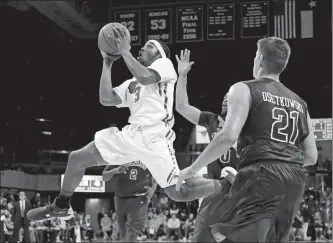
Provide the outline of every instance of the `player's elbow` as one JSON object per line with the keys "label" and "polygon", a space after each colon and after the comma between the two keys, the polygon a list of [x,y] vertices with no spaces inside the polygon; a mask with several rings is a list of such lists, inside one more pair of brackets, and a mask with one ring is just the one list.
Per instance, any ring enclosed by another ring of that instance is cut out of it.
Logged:
{"label": "player's elbow", "polygon": [[315,165],[317,162],[318,157],[318,153],[317,149],[313,149],[312,151],[306,151],[304,155],[305,160],[306,160],[308,165]]}
{"label": "player's elbow", "polygon": [[185,105],[183,103],[179,102],[176,101],[175,107],[176,111],[180,113],[181,114],[183,114],[185,109]]}
{"label": "player's elbow", "polygon": [[226,130],[225,130],[219,134],[213,139],[215,140],[216,138],[216,142],[226,144],[230,144],[230,147],[234,145],[234,144],[237,140],[238,138],[238,134],[237,136],[230,131]]}
{"label": "player's elbow", "polygon": [[99,101],[101,105],[106,106],[116,106],[121,104],[122,102],[123,101],[119,98],[115,96],[112,96],[107,98],[105,97],[101,97],[100,95]]}
{"label": "player's elbow", "polygon": [[100,97],[99,100],[100,104],[104,106],[110,106],[110,103],[107,99],[103,98]]}
{"label": "player's elbow", "polygon": [[137,79],[141,85],[148,85],[153,84],[158,82],[158,81],[155,77],[155,76],[150,75],[148,76],[142,76],[137,78]]}

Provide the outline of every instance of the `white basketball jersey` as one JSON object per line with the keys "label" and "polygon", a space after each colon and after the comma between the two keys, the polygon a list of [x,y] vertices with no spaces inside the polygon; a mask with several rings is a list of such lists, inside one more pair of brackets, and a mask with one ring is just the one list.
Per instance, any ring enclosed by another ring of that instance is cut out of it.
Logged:
{"label": "white basketball jersey", "polygon": [[170,59],[166,58],[159,58],[147,68],[152,69],[159,73],[161,80],[157,83],[146,85],[141,84],[134,78],[127,80],[119,86],[113,89],[119,96],[122,100],[121,104],[117,106],[118,108],[123,107],[129,107],[130,111],[129,123],[145,126],[146,125],[155,125],[161,123],[168,123],[172,128],[174,121],[173,113],[174,91],[174,87],[177,80],[177,74]]}

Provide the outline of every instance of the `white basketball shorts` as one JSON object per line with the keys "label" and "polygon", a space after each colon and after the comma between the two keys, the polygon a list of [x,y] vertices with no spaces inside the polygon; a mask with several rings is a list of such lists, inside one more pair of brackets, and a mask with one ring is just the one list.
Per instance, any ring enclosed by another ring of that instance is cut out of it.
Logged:
{"label": "white basketball shorts", "polygon": [[99,131],[95,135],[95,144],[103,159],[111,165],[120,165],[135,161],[140,161],[145,164],[154,178],[161,187],[162,188],[168,187],[176,184],[179,172],[179,168],[175,156],[175,152],[173,148],[173,142],[175,139],[175,133],[165,123],[152,126],[127,125],[120,131],[114,128],[109,128]]}

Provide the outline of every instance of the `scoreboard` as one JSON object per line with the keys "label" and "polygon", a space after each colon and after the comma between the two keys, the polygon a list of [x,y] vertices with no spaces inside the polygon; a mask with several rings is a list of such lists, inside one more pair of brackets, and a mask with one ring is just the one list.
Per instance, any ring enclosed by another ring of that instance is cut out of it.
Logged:
{"label": "scoreboard", "polygon": [[[96,176],[88,175],[84,175],[82,180],[79,185],[75,190],[75,192],[94,192],[98,193],[105,192],[105,183],[102,179],[102,176]],[[64,177],[63,173],[61,176],[61,185],[62,187]]]}
{"label": "scoreboard", "polygon": [[331,118],[328,118],[324,119],[312,119],[312,124],[314,132],[315,138],[318,141],[328,140],[332,140],[332,120]]}

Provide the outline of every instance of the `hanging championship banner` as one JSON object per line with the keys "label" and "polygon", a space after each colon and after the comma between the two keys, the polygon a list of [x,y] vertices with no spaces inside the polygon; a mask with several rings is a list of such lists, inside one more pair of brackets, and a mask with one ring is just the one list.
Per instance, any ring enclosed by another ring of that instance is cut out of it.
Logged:
{"label": "hanging championship banner", "polygon": [[241,3],[241,38],[253,38],[264,37],[269,35],[269,13],[268,2],[251,2],[247,3]]}
{"label": "hanging championship banner", "polygon": [[201,6],[197,7],[178,7],[177,10],[177,21],[176,42],[188,42],[203,41],[203,8],[204,7]]}
{"label": "hanging championship banner", "polygon": [[235,4],[221,4],[217,5],[207,5],[207,40],[218,40],[235,39]]}
{"label": "hanging championship banner", "polygon": [[131,45],[140,45],[141,43],[141,37],[140,18],[140,11],[138,10],[134,10],[132,11],[116,11],[114,17],[114,21],[123,24],[127,28],[130,33],[131,37]]}
{"label": "hanging championship banner", "polygon": [[172,16],[171,18],[172,9],[154,9],[150,10],[146,10],[145,13],[146,32],[146,36],[145,37],[146,41],[153,39],[162,41],[166,43],[172,43]]}

